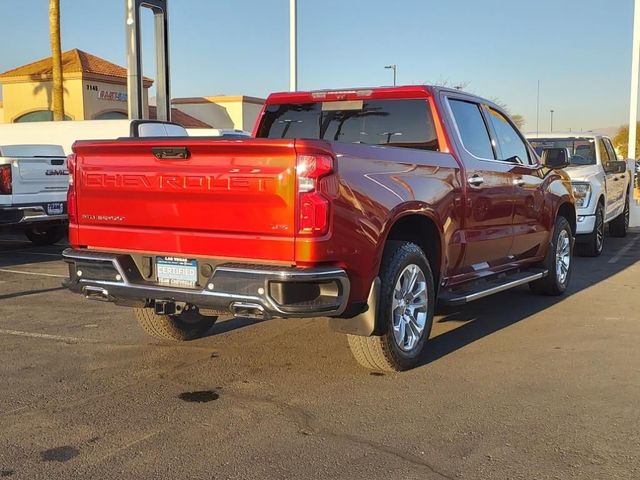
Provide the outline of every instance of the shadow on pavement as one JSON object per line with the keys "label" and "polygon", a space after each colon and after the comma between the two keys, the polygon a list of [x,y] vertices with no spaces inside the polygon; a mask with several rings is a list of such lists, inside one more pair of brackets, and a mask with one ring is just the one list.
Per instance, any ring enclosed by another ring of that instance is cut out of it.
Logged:
{"label": "shadow on pavement", "polygon": [[37,290],[33,290],[13,293],[0,295],[0,300],[4,300],[6,299],[22,297],[31,295],[51,292],[56,291],[65,290],[65,288],[61,286],[62,287],[57,287]]}
{"label": "shadow on pavement", "polygon": [[27,240],[23,236],[18,233],[12,233],[2,232],[0,235],[0,268],[5,267],[13,267],[21,265],[49,262],[61,260],[61,253],[67,246],[66,238],[58,244],[47,246],[36,246]]}
{"label": "shadow on pavement", "polygon": [[255,324],[261,322],[261,320],[256,320],[248,318],[241,317],[233,318],[225,318],[214,324],[214,325],[203,337],[207,337],[214,336],[226,333],[235,330],[254,325]]}
{"label": "shadow on pavement", "polygon": [[[607,238],[603,255],[596,258],[574,257],[574,266],[569,290],[561,297],[546,297],[533,294],[525,286],[476,301],[464,306],[455,308],[440,308],[434,322],[438,323],[459,322],[464,324],[430,339],[418,367],[426,365],[480,339],[521,321],[562,301],[570,296],[594,285],[626,269],[640,260],[640,234],[634,233],[623,239]],[[633,248],[616,258],[622,248],[634,240],[634,236],[638,237]]]}

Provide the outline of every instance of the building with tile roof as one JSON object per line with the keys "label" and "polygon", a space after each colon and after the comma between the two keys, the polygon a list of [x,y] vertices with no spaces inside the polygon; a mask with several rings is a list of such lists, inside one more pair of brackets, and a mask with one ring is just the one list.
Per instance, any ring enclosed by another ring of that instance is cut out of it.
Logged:
{"label": "building with tile roof", "polygon": [[[187,128],[212,128],[211,125],[180,110],[172,106],[171,121],[177,123]],[[150,105],[149,108],[149,119],[157,119],[157,110],[156,106]]]}
{"label": "building with tile roof", "polygon": [[[68,119],[77,120],[120,118],[127,118],[127,69],[79,49],[74,49],[62,53],[65,114]],[[0,75],[0,82],[3,92],[3,118],[0,119],[6,123],[48,120],[52,119],[52,58],[48,57],[7,71]],[[154,80],[144,77],[144,88],[145,106],[148,105],[148,90]]]}
{"label": "building with tile roof", "polygon": [[[82,120],[127,118],[128,107],[127,98],[127,69],[79,49],[73,49],[62,53],[65,117],[70,120]],[[7,71],[0,74],[0,83],[3,95],[0,104],[0,123],[10,123],[52,120],[52,58],[48,57]],[[246,130],[250,131],[264,103],[264,99],[245,96],[210,96],[172,99],[172,120],[188,128],[225,128]],[[144,91],[145,118],[156,118],[156,108],[149,105],[149,89],[154,81],[145,76],[143,81]]]}

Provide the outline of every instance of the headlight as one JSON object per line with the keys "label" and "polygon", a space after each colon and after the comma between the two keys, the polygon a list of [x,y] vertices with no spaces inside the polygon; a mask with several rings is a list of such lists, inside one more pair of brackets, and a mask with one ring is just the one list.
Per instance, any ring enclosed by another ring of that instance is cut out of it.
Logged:
{"label": "headlight", "polygon": [[584,208],[588,206],[590,200],[591,194],[591,185],[588,183],[572,183],[573,192],[576,199],[576,208]]}

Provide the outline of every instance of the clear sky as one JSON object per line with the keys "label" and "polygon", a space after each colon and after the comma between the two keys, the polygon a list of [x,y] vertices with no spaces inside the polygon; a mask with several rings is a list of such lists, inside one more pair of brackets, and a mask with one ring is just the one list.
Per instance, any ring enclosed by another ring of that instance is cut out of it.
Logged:
{"label": "clear sky", "polygon": [[[549,109],[555,109],[554,129],[575,130],[615,126],[628,122],[633,0],[299,0],[299,89],[314,89],[391,84],[392,72],[383,68],[388,63],[398,64],[398,84],[428,83],[448,81],[452,84],[468,83],[467,90],[505,102],[512,112],[525,116],[525,130],[536,130],[536,82],[541,81],[540,130],[549,129]],[[288,0],[169,0],[172,97],[232,94],[257,96],[288,89]],[[78,48],[125,66],[124,0],[61,0],[63,50]],[[48,0],[0,0],[3,45],[0,49],[0,72],[50,55],[48,33]],[[148,48],[144,64],[147,75],[154,77],[152,59]],[[145,19],[145,26],[151,26],[150,17]]]}

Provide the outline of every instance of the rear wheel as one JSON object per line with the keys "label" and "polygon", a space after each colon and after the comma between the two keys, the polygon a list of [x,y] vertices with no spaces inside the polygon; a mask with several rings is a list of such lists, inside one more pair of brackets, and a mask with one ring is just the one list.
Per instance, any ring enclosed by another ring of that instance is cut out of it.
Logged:
{"label": "rear wheel", "polygon": [[600,203],[599,203],[596,210],[594,231],[589,234],[581,236],[576,243],[576,252],[581,256],[595,257],[600,256],[603,250],[605,229],[604,218],[604,206]]}
{"label": "rear wheel", "polygon": [[52,245],[62,240],[66,232],[66,228],[62,226],[33,226],[24,232],[26,236],[33,244],[40,246]]}
{"label": "rear wheel", "polygon": [[415,366],[431,331],[435,305],[434,282],[430,266],[422,250],[414,243],[393,241],[386,247],[380,272],[381,284],[378,309],[379,333],[370,337],[348,335],[348,343],[355,358],[364,367],[375,370],[394,371],[406,370]]}
{"label": "rear wheel", "polygon": [[162,340],[183,341],[195,339],[201,337],[213,326],[217,319],[217,316],[206,316],[199,313],[197,307],[193,306],[187,306],[180,314],[172,315],[162,315],[156,314],[151,308],[134,308],[134,313],[137,320],[144,331],[148,334]]}
{"label": "rear wheel", "polygon": [[621,238],[626,237],[629,226],[630,214],[630,209],[629,200],[627,197],[625,204],[623,212],[617,217],[609,223],[609,232],[611,236]]}
{"label": "rear wheel", "polygon": [[545,295],[555,296],[563,294],[567,288],[572,273],[573,235],[569,222],[563,217],[558,217],[554,229],[552,241],[550,245],[544,262],[541,266],[548,271],[548,275],[541,279],[530,283],[530,289],[535,293]]}

